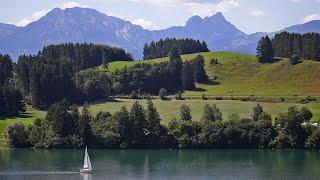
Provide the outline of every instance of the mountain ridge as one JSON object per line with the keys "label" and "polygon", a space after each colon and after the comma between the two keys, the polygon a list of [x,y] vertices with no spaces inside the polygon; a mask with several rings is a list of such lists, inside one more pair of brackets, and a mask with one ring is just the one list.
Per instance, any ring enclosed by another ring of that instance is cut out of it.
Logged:
{"label": "mountain ridge", "polygon": [[[208,17],[202,18],[199,16],[191,16],[184,26],[174,26],[160,30],[148,30],[123,19],[104,14],[94,9],[76,7],[74,8],[68,8],[63,10],[58,8],[53,9],[40,19],[31,23],[24,27],[19,27],[11,25],[2,25],[0,22],[0,42],[0,52],[10,54],[15,60],[21,54],[35,54],[45,46],[50,44],[73,43],[88,43],[105,44],[122,48],[134,55],[135,59],[141,59],[144,44],[164,38],[189,38],[201,40],[206,42],[210,50],[215,51],[219,50],[230,51],[254,54],[257,42],[264,35],[273,35],[277,32],[271,33],[261,33],[247,34],[243,32],[225,18],[220,12]],[[279,31],[300,32],[320,31],[320,21],[314,21],[303,24],[291,26]]]}

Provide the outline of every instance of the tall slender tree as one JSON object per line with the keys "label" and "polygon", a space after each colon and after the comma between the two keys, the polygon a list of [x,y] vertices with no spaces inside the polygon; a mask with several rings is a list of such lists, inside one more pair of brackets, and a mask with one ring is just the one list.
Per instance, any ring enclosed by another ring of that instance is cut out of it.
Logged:
{"label": "tall slender tree", "polygon": [[262,37],[258,43],[257,52],[257,56],[260,63],[265,63],[272,62],[274,57],[274,53],[271,41],[269,37],[267,36],[263,37]]}

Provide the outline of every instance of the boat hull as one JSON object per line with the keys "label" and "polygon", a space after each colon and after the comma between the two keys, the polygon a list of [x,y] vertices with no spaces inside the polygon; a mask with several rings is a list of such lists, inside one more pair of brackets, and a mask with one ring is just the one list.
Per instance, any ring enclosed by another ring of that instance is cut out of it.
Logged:
{"label": "boat hull", "polygon": [[93,170],[87,169],[80,169],[80,173],[91,173],[92,171]]}

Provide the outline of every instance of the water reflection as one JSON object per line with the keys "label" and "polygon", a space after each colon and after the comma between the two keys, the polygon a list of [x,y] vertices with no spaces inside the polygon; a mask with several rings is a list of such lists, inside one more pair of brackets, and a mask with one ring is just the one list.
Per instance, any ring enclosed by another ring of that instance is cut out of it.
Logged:
{"label": "water reflection", "polygon": [[81,179],[82,180],[92,180],[92,174],[84,173],[80,173]]}
{"label": "water reflection", "polygon": [[93,170],[93,174],[82,174],[78,173],[83,159],[83,150],[17,150],[6,150],[0,150],[0,179],[8,179],[12,178],[17,179],[80,179],[86,180],[97,179],[183,179],[210,179],[214,178],[225,179],[294,179],[313,179],[320,176],[319,166],[320,156],[319,152],[298,150],[279,150],[275,151],[267,150],[185,150],[181,151],[175,150],[90,150],[90,155],[92,162]]}

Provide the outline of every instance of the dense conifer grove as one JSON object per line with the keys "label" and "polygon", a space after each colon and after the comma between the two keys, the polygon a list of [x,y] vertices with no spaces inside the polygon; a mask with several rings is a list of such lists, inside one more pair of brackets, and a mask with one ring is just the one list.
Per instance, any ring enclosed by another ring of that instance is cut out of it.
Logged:
{"label": "dense conifer grove", "polygon": [[187,62],[182,62],[177,48],[172,49],[170,55],[170,61],[152,65],[148,64],[138,64],[132,67],[119,70],[113,73],[103,71],[99,71],[93,67],[117,60],[123,60],[132,61],[131,57],[123,50],[106,46],[87,44],[65,44],[46,47],[35,56],[20,56],[17,64],[13,64],[9,56],[1,56],[3,65],[1,67],[2,79],[0,79],[1,83],[6,85],[1,88],[0,94],[5,94],[6,97],[1,96],[0,101],[1,105],[8,108],[2,108],[2,115],[10,115],[14,113],[6,111],[13,111],[16,113],[22,110],[21,106],[9,107],[11,104],[4,101],[19,102],[24,99],[26,103],[30,104],[35,108],[46,110],[55,102],[64,99],[73,104],[82,104],[86,102],[90,102],[106,100],[111,96],[118,95],[132,95],[137,99],[141,94],[158,95],[160,89],[165,88],[168,93],[173,93],[187,89],[189,90],[195,87],[194,83],[205,83],[209,80],[204,69],[204,58],[199,55],[194,60]]}
{"label": "dense conifer grove", "polygon": [[307,60],[320,61],[320,33],[309,33],[303,34],[283,32],[275,35],[271,40],[268,36],[262,37],[258,44],[257,51],[257,55],[261,63],[272,62],[274,61],[274,57],[287,58],[294,57],[300,57]]}
{"label": "dense conifer grove", "polygon": [[152,41],[150,44],[145,44],[143,52],[144,58],[145,60],[150,59],[158,58],[168,56],[172,48],[175,47],[178,49],[179,54],[188,54],[202,52],[208,52],[209,50],[206,43],[204,41],[202,42],[198,41],[200,40],[186,39],[177,39],[173,38],[173,39],[166,38],[165,40],[161,39],[157,42]]}
{"label": "dense conifer grove", "polygon": [[132,61],[131,55],[126,53],[124,50],[107,46],[88,44],[64,44],[60,45],[52,45],[45,48],[35,56],[20,56],[16,65],[17,85],[28,103],[30,103],[33,107],[41,109],[46,109],[53,103],[60,100],[65,99],[73,103],[82,103],[85,101],[92,101],[104,98],[108,96],[110,91],[111,85],[109,84],[110,80],[108,76],[98,72],[90,71],[80,72],[83,70],[91,68],[117,60]]}
{"label": "dense conifer grove", "polygon": [[13,79],[13,70],[14,66],[11,59],[8,55],[1,55],[0,53],[0,116],[7,116],[16,115],[24,111],[24,105],[22,101],[23,98],[22,95],[15,85],[15,83]]}

